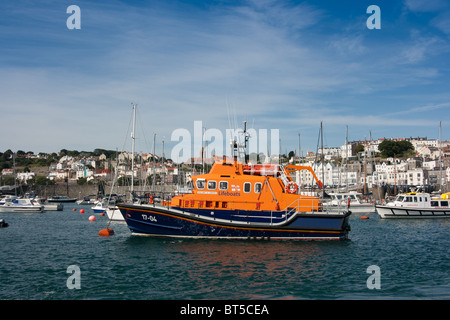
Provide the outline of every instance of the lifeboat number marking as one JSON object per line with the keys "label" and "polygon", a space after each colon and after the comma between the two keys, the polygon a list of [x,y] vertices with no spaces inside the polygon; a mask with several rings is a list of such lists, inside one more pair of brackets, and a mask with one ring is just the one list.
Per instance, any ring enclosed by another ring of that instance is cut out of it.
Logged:
{"label": "lifeboat number marking", "polygon": [[145,214],[142,214],[142,219],[145,220],[151,221],[153,222],[157,222],[157,220],[154,216]]}

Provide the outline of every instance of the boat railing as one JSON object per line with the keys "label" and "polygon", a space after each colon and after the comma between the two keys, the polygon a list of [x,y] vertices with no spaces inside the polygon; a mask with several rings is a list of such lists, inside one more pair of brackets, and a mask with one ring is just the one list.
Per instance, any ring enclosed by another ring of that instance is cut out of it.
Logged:
{"label": "boat railing", "polygon": [[[308,213],[313,213],[317,212],[334,214],[341,213],[348,211],[348,205],[339,205],[332,208],[329,206],[323,206],[321,201],[319,207],[317,207],[317,199],[311,198],[311,205],[305,204],[306,199],[296,199],[283,210],[286,211],[286,219],[293,214],[297,212]],[[319,210],[314,210],[314,207],[318,208]]]}

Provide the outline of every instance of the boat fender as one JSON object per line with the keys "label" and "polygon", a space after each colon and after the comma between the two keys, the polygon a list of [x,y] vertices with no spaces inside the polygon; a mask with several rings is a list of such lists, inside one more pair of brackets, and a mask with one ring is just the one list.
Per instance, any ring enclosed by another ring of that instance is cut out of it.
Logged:
{"label": "boat fender", "polygon": [[147,203],[152,204],[154,203],[154,199],[152,195],[150,195],[149,200],[150,201]]}
{"label": "boat fender", "polygon": [[295,182],[291,181],[287,184],[286,189],[286,191],[291,194],[292,194],[296,193],[298,189],[298,185]]}
{"label": "boat fender", "polygon": [[369,219],[369,217],[367,216],[361,216],[360,219]]}

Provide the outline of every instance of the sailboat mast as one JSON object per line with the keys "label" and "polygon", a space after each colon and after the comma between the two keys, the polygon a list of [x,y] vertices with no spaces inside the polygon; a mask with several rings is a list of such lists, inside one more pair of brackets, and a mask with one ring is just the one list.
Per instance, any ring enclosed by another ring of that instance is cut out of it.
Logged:
{"label": "sailboat mast", "polygon": [[324,158],[323,141],[323,129],[322,122],[321,120],[320,126],[321,144],[321,150],[322,174],[322,184],[323,182],[322,192],[323,198],[325,194],[325,181],[324,164]]}
{"label": "sailboat mast", "polygon": [[442,139],[441,124],[441,120],[439,123],[439,162],[440,180],[440,184],[439,182],[441,193],[442,191],[442,184],[443,186],[442,179],[442,146],[441,148],[442,143]]}
{"label": "sailboat mast", "polygon": [[346,129],[346,160],[345,166],[346,174],[346,192],[348,192],[348,126],[347,124]]}
{"label": "sailboat mast", "polygon": [[152,191],[155,196],[155,189],[156,171],[156,167],[155,152],[156,134],[157,133],[154,133],[153,146],[153,172],[152,187]]}
{"label": "sailboat mast", "polygon": [[134,164],[135,146],[135,131],[136,113],[136,104],[133,104],[133,127],[131,135],[132,143],[132,161],[131,180],[131,191],[133,194],[134,188]]}

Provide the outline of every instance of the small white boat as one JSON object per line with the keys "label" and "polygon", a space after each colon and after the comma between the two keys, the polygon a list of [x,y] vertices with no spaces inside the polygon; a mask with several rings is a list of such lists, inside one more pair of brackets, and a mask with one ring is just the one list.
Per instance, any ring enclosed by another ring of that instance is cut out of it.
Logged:
{"label": "small white boat", "polygon": [[396,196],[395,200],[384,205],[376,205],[376,210],[381,218],[437,218],[450,217],[450,208],[448,199],[446,194],[444,194],[440,197],[433,197],[428,193],[423,193],[412,192],[408,193],[403,193]]}
{"label": "small white boat", "polygon": [[99,214],[100,213],[105,213],[108,206],[107,201],[97,201],[94,206],[91,207],[91,208],[94,212],[95,213]]}
{"label": "small white boat", "polygon": [[33,213],[40,213],[44,211],[44,206],[34,199],[24,198],[19,198],[12,201],[5,202],[5,204],[1,205],[0,206],[0,212]]}
{"label": "small white boat", "polygon": [[107,210],[106,208],[106,213],[109,219],[109,220],[116,221],[125,221],[125,220],[121,212],[117,206],[108,206]]}
{"label": "small white boat", "polygon": [[346,209],[350,210],[353,213],[368,213],[375,212],[375,205],[369,202],[365,202],[362,198],[360,193],[354,192],[348,192],[346,193],[331,193],[329,194],[331,198],[330,200],[323,204],[324,208],[331,211]]}
{"label": "small white boat", "polygon": [[0,198],[0,205],[4,205],[6,203],[11,202],[18,198],[17,196],[9,195],[5,195]]}
{"label": "small white boat", "polygon": [[64,205],[61,203],[54,203],[42,202],[40,203],[44,206],[44,210],[47,211],[62,211],[64,209]]}

